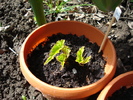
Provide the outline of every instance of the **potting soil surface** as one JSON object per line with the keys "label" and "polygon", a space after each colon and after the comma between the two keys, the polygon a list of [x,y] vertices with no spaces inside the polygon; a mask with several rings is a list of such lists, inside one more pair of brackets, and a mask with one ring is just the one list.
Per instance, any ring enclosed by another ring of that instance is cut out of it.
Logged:
{"label": "potting soil surface", "polygon": [[[27,61],[30,71],[37,77],[43,81],[47,83],[55,86],[68,88],[81,87],[86,85],[91,84],[97,81],[103,77],[104,75],[104,67],[106,63],[106,62],[102,56],[102,52],[100,53],[98,53],[99,47],[96,43],[91,43],[85,36],[81,36],[79,37],[75,35],[69,34],[65,35],[61,33],[58,33],[48,37],[47,41],[43,42],[32,51],[31,52],[28,57]],[[65,40],[65,45],[69,47],[71,51],[68,58],[66,60],[64,66],[64,67],[61,71],[61,65],[59,61],[57,61],[56,57],[63,52],[60,51],[60,53],[56,54],[54,58],[48,64],[44,65],[44,63],[49,56],[49,53],[51,49],[58,40]],[[90,56],[90,61],[84,64],[79,64],[79,63],[75,61],[77,56],[77,52],[83,45],[84,47],[83,58],[86,58]],[[37,68],[35,67],[38,66]]]}

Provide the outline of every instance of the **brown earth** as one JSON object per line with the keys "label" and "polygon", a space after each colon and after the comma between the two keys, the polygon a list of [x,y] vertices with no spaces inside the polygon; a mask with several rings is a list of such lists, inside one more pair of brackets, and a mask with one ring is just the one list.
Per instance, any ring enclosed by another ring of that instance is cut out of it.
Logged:
{"label": "brown earth", "polygon": [[[22,100],[21,96],[23,95],[27,97],[28,99],[33,100],[46,100],[40,92],[36,90],[31,86],[29,84],[25,79],[21,73],[18,58],[18,54],[22,43],[25,39],[27,35],[37,27],[37,26],[34,21],[32,10],[31,12],[30,7],[29,3],[24,0],[0,0],[0,100]],[[122,14],[120,20],[114,24],[111,30],[109,37],[111,41],[112,41],[115,47],[117,54],[117,69],[115,75],[116,76],[125,72],[133,70],[133,23],[132,25],[133,17],[133,3],[129,2],[131,0],[123,0],[125,1],[121,4]],[[107,24],[105,23],[109,22],[112,16],[112,12],[108,13],[104,13],[96,9],[92,11],[94,7],[90,7],[86,6],[87,7],[79,7],[78,10],[80,11],[66,13],[57,14],[58,18],[52,14],[45,17],[47,17],[47,21],[49,22],[57,20],[64,18],[68,20],[72,20],[81,21],[92,25],[98,28],[102,31],[105,32],[107,28]],[[96,100],[98,93],[90,97],[89,100]],[[82,0],[81,4],[82,3],[87,3],[87,0]]]}

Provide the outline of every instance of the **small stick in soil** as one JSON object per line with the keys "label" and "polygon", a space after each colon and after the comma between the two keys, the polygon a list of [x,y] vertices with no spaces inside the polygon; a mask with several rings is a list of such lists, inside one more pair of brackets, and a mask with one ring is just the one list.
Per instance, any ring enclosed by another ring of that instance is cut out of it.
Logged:
{"label": "small stick in soil", "polygon": [[9,46],[9,50],[13,51],[12,52],[18,56],[19,55],[15,52],[17,51],[15,51],[10,47]]}
{"label": "small stick in soil", "polygon": [[103,48],[104,45],[107,39],[107,37],[109,34],[110,28],[111,30],[112,25],[115,20],[115,17],[113,16],[108,28],[106,32],[103,40],[99,50],[98,53],[100,53]]}

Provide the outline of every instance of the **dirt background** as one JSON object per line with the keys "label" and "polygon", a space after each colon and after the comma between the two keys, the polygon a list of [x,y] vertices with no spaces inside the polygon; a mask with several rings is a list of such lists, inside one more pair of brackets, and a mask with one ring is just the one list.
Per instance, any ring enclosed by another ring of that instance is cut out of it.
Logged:
{"label": "dirt background", "polygon": [[[36,90],[31,86],[29,84],[25,79],[21,73],[18,59],[18,55],[21,45],[25,39],[28,34],[34,30],[37,26],[34,21],[33,16],[29,3],[25,1],[27,0],[0,0],[0,100],[22,100],[22,95],[26,96],[28,99],[33,100],[46,100],[40,92]],[[114,23],[110,32],[110,34],[108,37],[113,43],[115,47],[117,54],[117,68],[115,76],[126,72],[129,71],[133,70],[133,3],[128,0],[124,0],[121,4],[120,8],[122,9],[122,14],[120,20]],[[64,18],[68,20],[74,20],[84,22],[92,25],[96,27],[105,33],[108,26],[108,23],[111,19],[113,12],[105,13],[102,12],[94,7],[84,6],[86,7],[79,7],[75,9],[78,9],[74,12],[64,13],[57,14],[57,18],[51,14],[46,16],[47,17],[47,21],[50,22],[54,21],[61,20]],[[67,5],[77,4],[88,3],[92,1],[90,0],[79,0],[82,2],[77,2],[77,0],[73,0],[73,2],[71,2]],[[89,100],[96,100],[98,93],[90,97]]]}

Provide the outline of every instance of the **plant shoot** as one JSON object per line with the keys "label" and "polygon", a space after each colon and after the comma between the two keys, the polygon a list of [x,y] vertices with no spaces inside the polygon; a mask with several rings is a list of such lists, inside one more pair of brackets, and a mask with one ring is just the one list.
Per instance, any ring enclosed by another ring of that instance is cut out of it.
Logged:
{"label": "plant shoot", "polygon": [[57,41],[55,45],[51,48],[49,55],[49,56],[45,62],[44,65],[48,64],[53,58],[54,60],[54,58],[60,51],[64,46],[64,44],[65,40],[59,40],[61,41]]}
{"label": "plant shoot", "polygon": [[83,45],[80,49],[79,47],[79,50],[77,52],[77,56],[75,61],[79,63],[81,65],[85,64],[89,62],[91,58],[91,56],[89,56],[85,58],[83,57],[84,47]]}
{"label": "plant shoot", "polygon": [[[64,68],[64,65],[66,60],[69,57],[69,54],[71,50],[70,49],[68,46],[66,46],[64,43],[65,43],[65,40],[60,40],[56,42],[56,44],[51,48],[49,56],[46,61],[44,62],[44,65],[48,64],[51,60],[54,59],[55,56],[56,56],[57,61],[59,61],[61,63],[61,67],[60,70],[62,70]],[[59,54],[58,56],[55,55]],[[60,53],[60,54],[59,53]]]}
{"label": "plant shoot", "polygon": [[[64,67],[64,65],[69,56],[71,51],[69,47],[65,45],[65,40],[58,40],[51,49],[49,55],[49,56],[44,63],[44,65],[48,64],[50,61],[56,57],[56,60],[60,62],[61,64],[60,70],[62,70]],[[81,65],[85,64],[89,62],[91,58],[91,56],[84,58],[83,55],[84,50],[84,46],[82,46],[77,52],[77,56],[75,61],[79,63]]]}
{"label": "plant shoot", "polygon": [[61,71],[64,67],[65,62],[69,56],[71,50],[70,49],[68,46],[65,46],[60,50],[64,53],[62,53],[58,56],[55,58],[61,63],[61,67],[60,69]]}

